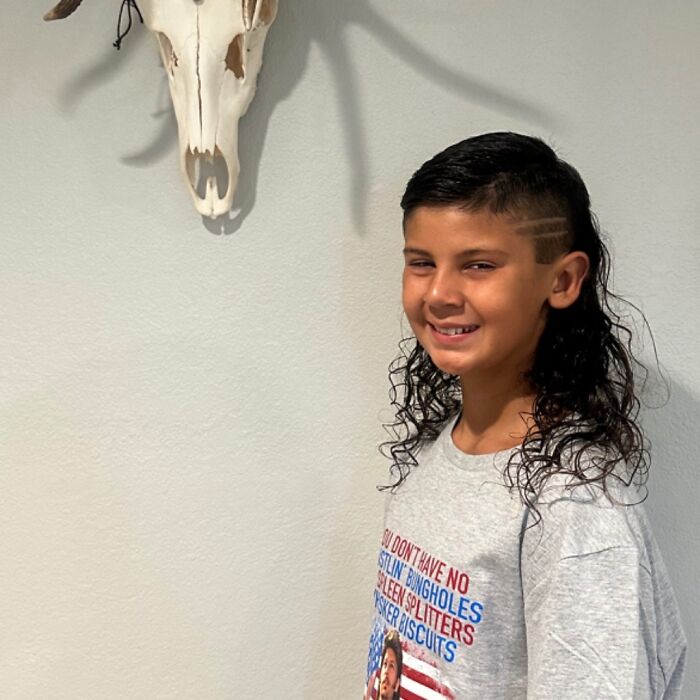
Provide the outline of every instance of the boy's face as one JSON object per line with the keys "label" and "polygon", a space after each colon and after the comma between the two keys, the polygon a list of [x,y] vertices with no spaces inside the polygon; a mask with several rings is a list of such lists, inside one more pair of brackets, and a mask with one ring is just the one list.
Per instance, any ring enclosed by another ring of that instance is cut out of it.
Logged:
{"label": "boy's face", "polygon": [[[499,377],[502,383],[506,372],[515,379],[520,372],[530,367],[539,338],[545,326],[547,309],[545,302],[554,282],[551,265],[536,263],[533,240],[515,229],[524,223],[486,211],[466,212],[454,206],[421,206],[414,210],[405,222],[404,239],[403,307],[415,336],[437,366],[445,372],[460,376],[464,381]],[[478,325],[476,330],[467,333],[466,326]],[[470,249],[484,249],[481,253]]]}

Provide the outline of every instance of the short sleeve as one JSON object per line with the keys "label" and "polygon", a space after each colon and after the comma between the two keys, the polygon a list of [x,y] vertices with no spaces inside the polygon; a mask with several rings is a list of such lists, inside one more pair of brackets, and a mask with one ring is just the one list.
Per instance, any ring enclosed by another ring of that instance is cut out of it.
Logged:
{"label": "short sleeve", "polygon": [[614,506],[609,502],[581,501],[566,497],[540,506],[542,522],[524,531],[521,554],[521,568],[528,657],[528,699],[631,699],[663,697],[663,688],[657,696],[655,673],[654,627],[653,582],[645,562],[643,546],[629,525],[624,506]]}

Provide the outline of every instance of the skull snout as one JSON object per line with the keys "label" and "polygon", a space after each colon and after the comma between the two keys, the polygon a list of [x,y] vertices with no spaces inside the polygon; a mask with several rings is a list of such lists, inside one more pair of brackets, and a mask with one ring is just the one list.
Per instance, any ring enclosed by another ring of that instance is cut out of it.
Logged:
{"label": "skull snout", "polygon": [[217,145],[213,153],[207,150],[202,153],[196,148],[187,148],[184,155],[184,166],[190,191],[197,209],[201,214],[214,218],[225,213],[229,210],[235,188],[237,183],[239,167],[237,162],[230,162]]}

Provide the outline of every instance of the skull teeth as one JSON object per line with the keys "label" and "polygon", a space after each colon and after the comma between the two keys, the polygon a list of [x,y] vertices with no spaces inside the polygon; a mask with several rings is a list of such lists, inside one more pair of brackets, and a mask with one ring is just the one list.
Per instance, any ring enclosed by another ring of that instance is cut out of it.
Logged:
{"label": "skull teeth", "polygon": [[202,151],[197,147],[189,146],[184,153],[184,164],[195,203],[199,211],[208,216],[215,216],[230,206],[230,193],[232,182],[232,178],[227,160],[218,146]]}
{"label": "skull teeth", "polygon": [[216,155],[221,155],[221,151],[217,148],[213,154],[211,150],[207,149],[202,152],[198,147],[190,147],[189,152],[197,159],[204,159],[208,162],[212,162]]}

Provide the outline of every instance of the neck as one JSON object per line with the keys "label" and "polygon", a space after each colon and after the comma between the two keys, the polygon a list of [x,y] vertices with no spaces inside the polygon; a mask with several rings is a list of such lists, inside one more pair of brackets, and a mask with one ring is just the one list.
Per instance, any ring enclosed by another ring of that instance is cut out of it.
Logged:
{"label": "neck", "polygon": [[525,387],[515,387],[512,378],[504,377],[478,382],[465,377],[461,379],[462,397],[462,413],[453,433],[453,439],[458,448],[465,452],[473,454],[488,453],[510,448],[521,444],[529,428],[534,422],[531,416],[525,415],[532,412],[535,395]]}

